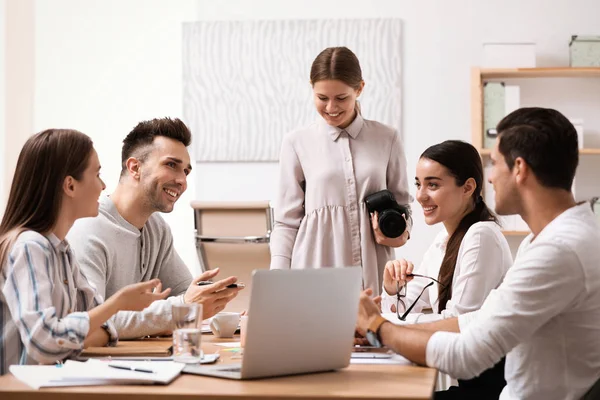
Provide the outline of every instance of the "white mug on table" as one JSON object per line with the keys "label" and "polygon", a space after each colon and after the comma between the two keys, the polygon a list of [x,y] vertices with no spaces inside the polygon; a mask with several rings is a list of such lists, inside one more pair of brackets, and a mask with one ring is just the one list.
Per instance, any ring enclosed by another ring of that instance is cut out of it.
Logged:
{"label": "white mug on table", "polygon": [[231,338],[234,334],[238,327],[240,319],[240,313],[232,312],[222,312],[215,315],[212,319],[210,323],[210,327],[212,332],[216,337],[227,338]]}

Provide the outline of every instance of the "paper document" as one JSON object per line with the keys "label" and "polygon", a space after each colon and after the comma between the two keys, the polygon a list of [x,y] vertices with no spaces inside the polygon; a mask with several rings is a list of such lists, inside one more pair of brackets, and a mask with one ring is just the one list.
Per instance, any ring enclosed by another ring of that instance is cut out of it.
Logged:
{"label": "paper document", "polygon": [[413,365],[413,363],[407,359],[398,354],[394,354],[388,358],[356,358],[352,357],[350,360],[350,364],[369,364],[392,365]]}
{"label": "paper document", "polygon": [[[17,365],[10,366],[10,372],[19,380],[36,389],[44,387],[73,386],[120,385],[129,384],[168,384],[180,374],[185,364],[173,362],[123,361],[104,361],[91,359],[85,362],[67,360],[63,366]],[[110,366],[122,367],[116,368]]]}
{"label": "paper document", "polygon": [[223,347],[235,347],[233,348],[241,347],[241,342],[226,342],[222,343],[212,343],[215,345]]}
{"label": "paper document", "polygon": [[[174,360],[174,356],[163,357],[137,356],[110,356],[106,357],[95,357],[96,359],[104,361],[132,361],[165,362]],[[203,354],[201,359],[200,364],[208,364],[216,362],[219,357],[219,353],[214,353],[210,354]],[[75,361],[87,361],[89,358],[78,357]]]}

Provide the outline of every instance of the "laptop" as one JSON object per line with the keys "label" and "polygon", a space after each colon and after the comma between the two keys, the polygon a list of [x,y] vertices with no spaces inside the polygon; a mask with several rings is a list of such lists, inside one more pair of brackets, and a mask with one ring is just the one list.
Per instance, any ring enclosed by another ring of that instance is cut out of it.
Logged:
{"label": "laptop", "polygon": [[231,379],[252,379],[335,370],[349,366],[354,337],[362,279],[361,267],[334,268],[291,270],[257,270],[253,272],[246,337],[241,364],[230,364],[214,366],[187,365],[182,372]]}

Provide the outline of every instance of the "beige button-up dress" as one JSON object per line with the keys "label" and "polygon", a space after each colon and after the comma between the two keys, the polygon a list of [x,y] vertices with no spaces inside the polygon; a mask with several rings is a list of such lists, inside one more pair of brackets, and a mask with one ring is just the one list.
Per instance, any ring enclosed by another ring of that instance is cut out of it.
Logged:
{"label": "beige button-up dress", "polygon": [[381,292],[383,272],[386,262],[394,257],[393,248],[377,244],[371,227],[369,213],[363,199],[368,195],[387,188],[394,194],[398,203],[407,204],[412,200],[409,194],[406,170],[406,160],[400,137],[395,129],[374,121],[366,120],[359,114],[345,130],[331,126],[321,119],[305,128],[292,132],[284,137],[280,157],[280,181],[279,192],[274,211],[275,224],[271,237],[271,269],[361,266],[363,270],[363,288],[370,288],[377,294]]}

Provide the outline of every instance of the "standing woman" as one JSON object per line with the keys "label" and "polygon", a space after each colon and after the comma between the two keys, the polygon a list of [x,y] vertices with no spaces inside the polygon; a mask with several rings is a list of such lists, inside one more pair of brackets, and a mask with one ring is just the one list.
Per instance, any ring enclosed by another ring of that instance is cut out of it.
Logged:
{"label": "standing woman", "polygon": [[28,139],[20,153],[7,205],[0,228],[0,375],[6,374],[11,364],[50,364],[77,354],[85,347],[117,343],[117,335],[113,324],[108,319],[119,310],[142,310],[156,300],[166,298],[170,289],[161,292],[159,279],[124,287],[104,303],[82,274],[65,237],[76,219],[98,216],[98,197],[105,186],[99,175],[100,165],[97,154],[89,137],[77,131],[50,129],[37,134]]}
{"label": "standing woman", "polygon": [[317,122],[286,135],[281,147],[279,192],[274,212],[275,224],[271,239],[271,269],[361,266],[363,270],[363,287],[373,289],[374,293],[380,293],[385,262],[395,257],[393,248],[405,245],[409,235],[409,228],[398,238],[385,237],[380,231],[377,222],[377,214],[370,216],[364,201],[366,196],[385,189],[392,193],[399,204],[406,205],[410,200],[406,170],[406,161],[400,137],[396,130],[379,122],[363,119],[357,100],[364,87],[359,61],[353,52],[344,47],[332,47],[322,51],[313,62],[310,75],[316,109],[321,118]]}

